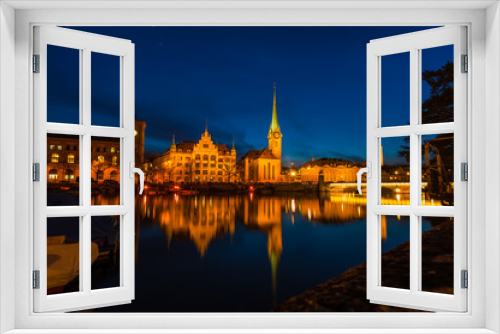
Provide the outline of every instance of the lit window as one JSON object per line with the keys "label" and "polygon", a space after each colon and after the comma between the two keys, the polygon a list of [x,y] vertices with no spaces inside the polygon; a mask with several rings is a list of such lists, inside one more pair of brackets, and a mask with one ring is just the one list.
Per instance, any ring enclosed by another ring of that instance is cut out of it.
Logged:
{"label": "lit window", "polygon": [[55,145],[53,144],[50,145],[50,150],[54,150],[55,149]]}
{"label": "lit window", "polygon": [[49,172],[49,180],[52,181],[56,181],[57,179],[57,170],[55,169],[51,169]]}
{"label": "lit window", "polygon": [[58,163],[59,161],[59,154],[53,153],[55,154],[52,154],[51,162],[54,163]]}
{"label": "lit window", "polygon": [[68,163],[74,163],[74,156],[75,155],[72,154],[68,155]]}
{"label": "lit window", "polygon": [[117,165],[117,158],[115,155],[112,159],[112,163],[113,165]]}
{"label": "lit window", "polygon": [[58,145],[57,148],[58,150],[62,150],[62,145]]}
{"label": "lit window", "polygon": [[116,149],[115,151],[115,147],[112,147],[111,149],[111,153],[115,153]]}
{"label": "lit window", "polygon": [[98,156],[98,160],[101,164],[102,163],[105,161],[104,156]]}
{"label": "lit window", "polygon": [[70,169],[68,169],[67,171],[66,169],[65,176],[65,180],[68,181],[73,180],[74,178],[74,171]]}

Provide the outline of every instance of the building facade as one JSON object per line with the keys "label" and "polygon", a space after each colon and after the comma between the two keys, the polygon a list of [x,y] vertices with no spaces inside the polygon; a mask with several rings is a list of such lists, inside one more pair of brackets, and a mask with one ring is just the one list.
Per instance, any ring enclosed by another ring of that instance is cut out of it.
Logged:
{"label": "building facade", "polygon": [[237,166],[239,177],[243,182],[282,182],[283,180],[281,173],[282,163],[282,138],[283,136],[279,125],[277,115],[276,92],[276,86],[274,89],[272,119],[267,138],[268,138],[268,147],[260,150],[249,150],[240,160]]}
{"label": "building facade", "polygon": [[[47,177],[48,183],[58,183],[62,182],[75,183],[79,182],[80,167],[79,163],[80,145],[78,136],[60,135],[51,135],[47,136]],[[102,182],[106,180],[120,181],[120,140],[113,138],[93,137],[91,143],[91,157],[92,161],[91,174],[92,181],[97,182]]]}
{"label": "building facade", "polygon": [[[80,167],[79,163],[80,147],[80,140],[78,136],[49,134],[47,137],[47,177],[48,183],[58,183],[62,182],[75,183],[79,182]],[[92,182],[102,182],[106,180],[120,181],[120,138],[96,137],[92,137],[91,144],[91,158],[92,162],[91,173]],[[146,122],[137,120],[135,122],[135,155],[137,164],[140,164],[144,159],[144,143]]]}
{"label": "building facade", "polygon": [[183,182],[234,182],[237,180],[236,169],[236,151],[234,147],[230,150],[224,145],[214,143],[207,127],[198,142],[183,142],[176,144],[174,135],[170,148],[163,155],[145,163],[144,167],[147,179],[147,182],[157,183],[172,182],[182,183]]}
{"label": "building facade", "polygon": [[332,182],[336,183],[345,182],[356,182],[357,178],[357,173],[361,167],[362,168],[361,164],[355,163],[341,159],[327,158],[321,158],[316,160],[313,158],[311,162],[306,162],[299,170],[302,182],[318,182],[319,178],[319,175],[324,175],[324,182]]}

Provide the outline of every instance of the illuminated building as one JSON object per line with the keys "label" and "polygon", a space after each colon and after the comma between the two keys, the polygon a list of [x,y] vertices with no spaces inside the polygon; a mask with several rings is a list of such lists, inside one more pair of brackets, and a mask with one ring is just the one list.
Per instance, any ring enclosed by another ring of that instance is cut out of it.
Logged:
{"label": "illuminated building", "polygon": [[135,120],[135,161],[137,165],[145,163],[144,162],[144,152],[145,138],[145,134],[146,122],[141,120]]}
{"label": "illuminated building", "polygon": [[312,157],[312,161],[305,163],[303,167],[299,170],[302,182],[318,182],[319,179],[319,175],[324,175],[324,182],[356,182],[357,173],[362,166],[359,164],[340,159],[326,158],[321,158],[316,160]]}
{"label": "illuminated building", "polygon": [[[80,145],[78,136],[58,135],[49,134],[47,138],[47,177],[48,183],[54,183],[65,182],[74,183],[79,182],[80,167],[79,163]],[[102,182],[106,180],[120,181],[120,140],[113,138],[93,137],[91,144],[91,157],[92,161],[91,174],[92,181]]]}
{"label": "illuminated building", "polygon": [[234,147],[230,150],[224,144],[214,144],[207,127],[198,142],[183,142],[176,144],[174,134],[170,148],[162,155],[145,164],[145,170],[148,182],[158,183],[169,182],[236,182],[236,151]]}
{"label": "illuminated building", "polygon": [[274,89],[272,119],[267,138],[268,138],[268,147],[260,150],[251,150],[246,153],[238,163],[238,170],[241,180],[247,182],[281,182],[282,180],[281,170],[282,166],[282,135],[277,116],[276,91],[276,85]]}
{"label": "illuminated building", "polygon": [[[79,167],[80,144],[79,136],[49,134],[47,137],[47,177],[48,183],[57,183],[62,182],[75,183],[79,182],[80,166]],[[120,181],[120,138],[96,137],[92,137],[91,146],[91,158],[92,162],[91,173],[91,177],[93,181],[102,182],[106,180]],[[146,122],[137,120],[135,122],[135,152],[136,162],[141,163],[144,159],[144,143]]]}

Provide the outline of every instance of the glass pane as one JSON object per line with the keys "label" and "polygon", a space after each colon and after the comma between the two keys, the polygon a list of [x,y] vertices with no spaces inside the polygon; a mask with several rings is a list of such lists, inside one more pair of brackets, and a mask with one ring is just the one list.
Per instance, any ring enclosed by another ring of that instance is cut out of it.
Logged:
{"label": "glass pane", "polygon": [[454,45],[448,45],[439,47],[421,50],[422,74],[422,124],[449,122],[454,121],[454,65],[453,61],[454,53]]}
{"label": "glass pane", "polygon": [[80,50],[50,45],[47,45],[47,121],[61,123],[79,124],[80,108]]}
{"label": "glass pane", "polygon": [[454,134],[441,134],[439,135],[428,135],[422,136],[422,191],[421,204],[427,206],[454,206]]}
{"label": "glass pane", "polygon": [[47,295],[79,291],[80,252],[79,241],[80,217],[62,217],[60,218],[47,218]]}
{"label": "glass pane", "polygon": [[390,138],[381,138],[381,205],[410,205],[410,170],[409,137],[390,137]]}
{"label": "glass pane", "polygon": [[92,205],[120,205],[120,138],[92,137],[91,142],[91,156],[92,160],[91,164],[92,186],[91,190],[92,194]]}
{"label": "glass pane", "polygon": [[454,288],[453,289],[454,276],[453,272],[454,266],[454,227],[453,218],[445,217],[422,217],[422,291],[450,294],[453,294]]}
{"label": "glass pane", "polygon": [[116,56],[92,52],[91,59],[91,121],[92,125],[120,127],[120,57]]}
{"label": "glass pane", "polygon": [[92,216],[91,221],[91,247],[93,256],[92,261],[91,289],[99,289],[115,287],[120,287],[120,216]]}
{"label": "glass pane", "polygon": [[80,205],[79,195],[80,191],[79,184],[79,157],[80,141],[79,136],[73,135],[65,135],[47,134],[47,206],[76,206]]}
{"label": "glass pane", "polygon": [[383,127],[394,126],[400,126],[409,125],[410,119],[410,52],[383,56],[381,58],[381,121]]}
{"label": "glass pane", "polygon": [[410,220],[408,216],[380,216],[381,224],[382,259],[381,264],[381,286],[388,287],[406,289],[410,289],[410,271],[409,267],[410,263]]}

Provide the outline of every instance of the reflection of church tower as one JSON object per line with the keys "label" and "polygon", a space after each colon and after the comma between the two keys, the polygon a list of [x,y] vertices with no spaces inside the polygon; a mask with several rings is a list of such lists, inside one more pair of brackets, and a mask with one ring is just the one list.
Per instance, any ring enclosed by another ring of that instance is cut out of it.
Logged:
{"label": "reflection of church tower", "polygon": [[[268,138],[268,148],[272,151],[273,155],[280,159],[281,159],[282,155],[282,135],[278,121],[277,115],[276,94],[276,84],[274,87],[273,109],[272,114],[272,120],[269,131]],[[277,174],[280,175],[280,173]]]}
{"label": "reflection of church tower", "polygon": [[272,227],[268,234],[268,253],[271,265],[272,277],[273,302],[276,303],[277,289],[277,282],[278,266],[280,257],[283,249],[282,238],[282,227],[281,223],[273,226]]}

